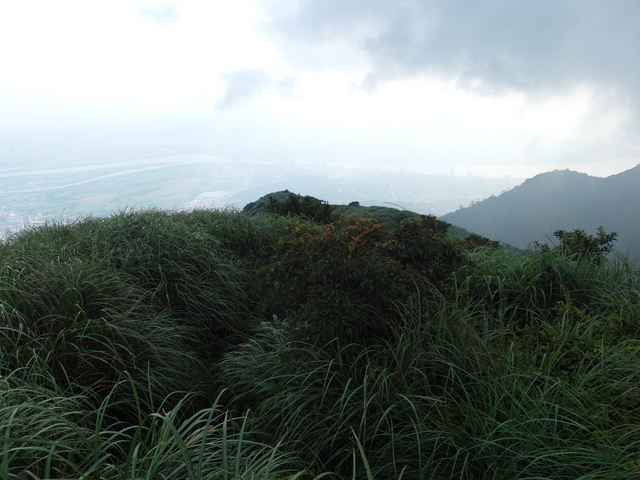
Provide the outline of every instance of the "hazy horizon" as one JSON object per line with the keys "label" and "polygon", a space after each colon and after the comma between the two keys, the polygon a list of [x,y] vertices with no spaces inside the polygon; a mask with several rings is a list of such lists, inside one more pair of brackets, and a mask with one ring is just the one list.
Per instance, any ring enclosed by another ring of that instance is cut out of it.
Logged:
{"label": "hazy horizon", "polygon": [[207,154],[239,162],[318,163],[335,170],[351,164],[387,171],[525,178],[548,171],[567,168],[599,177],[616,174],[640,164],[640,97],[638,60],[640,52],[639,3],[627,0],[610,3],[586,3],[579,1],[467,2],[446,0],[403,0],[399,2],[352,0],[241,0],[225,4],[200,0],[115,0],[104,5],[78,0],[26,0],[0,6],[0,33],[3,74],[0,78],[0,170],[47,165],[73,165],[187,154]]}

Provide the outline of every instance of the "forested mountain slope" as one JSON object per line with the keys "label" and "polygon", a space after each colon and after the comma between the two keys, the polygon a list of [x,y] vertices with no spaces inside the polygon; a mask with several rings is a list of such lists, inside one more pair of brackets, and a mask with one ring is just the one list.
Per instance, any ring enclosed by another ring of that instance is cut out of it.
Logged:
{"label": "forested mountain slope", "polygon": [[607,231],[614,231],[618,233],[617,249],[635,260],[640,257],[640,181],[640,165],[634,168],[613,176],[602,178],[567,170],[544,173],[527,180],[521,185],[496,197],[494,196],[470,206],[442,216],[442,220],[458,225],[466,229],[512,245],[519,248],[525,248],[534,240],[547,241],[557,229],[571,230],[580,228],[593,233],[599,225]]}

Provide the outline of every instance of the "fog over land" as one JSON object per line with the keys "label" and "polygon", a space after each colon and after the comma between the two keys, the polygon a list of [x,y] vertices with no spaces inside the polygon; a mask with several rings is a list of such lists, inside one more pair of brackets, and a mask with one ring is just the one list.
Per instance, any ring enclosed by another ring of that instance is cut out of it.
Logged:
{"label": "fog over land", "polygon": [[[290,188],[334,202],[352,200],[389,202],[440,214],[513,186],[540,173],[566,168],[605,178],[640,164],[640,71],[639,3],[629,0],[587,3],[575,0],[469,2],[436,0],[403,0],[399,2],[312,0],[239,0],[230,4],[197,0],[115,0],[104,5],[77,0],[25,0],[0,6],[0,56],[4,65],[0,83],[0,183],[4,215],[29,216],[99,214],[126,207],[185,208],[190,205],[242,204],[275,188]],[[201,155],[216,161],[183,161]],[[439,182],[418,175],[439,175]],[[498,179],[473,183],[475,177]]]}

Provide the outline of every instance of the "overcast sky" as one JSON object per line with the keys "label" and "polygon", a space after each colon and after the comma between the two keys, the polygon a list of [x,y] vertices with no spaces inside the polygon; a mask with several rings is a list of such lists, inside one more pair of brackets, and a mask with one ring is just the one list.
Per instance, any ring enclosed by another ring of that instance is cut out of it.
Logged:
{"label": "overcast sky", "polygon": [[174,136],[204,153],[236,159],[368,163],[387,168],[430,172],[525,177],[562,167],[605,177],[640,164],[640,3],[636,0],[595,1],[585,0],[177,0],[22,0],[0,3],[0,142],[4,147],[0,165],[11,165],[10,155],[37,138],[72,138],[86,144],[101,135],[141,137],[161,144]]}

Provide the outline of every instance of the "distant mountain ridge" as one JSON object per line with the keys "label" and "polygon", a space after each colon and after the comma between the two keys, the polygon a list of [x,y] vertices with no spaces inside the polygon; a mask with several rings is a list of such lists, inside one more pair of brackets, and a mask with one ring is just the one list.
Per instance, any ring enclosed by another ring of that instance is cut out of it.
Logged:
{"label": "distant mountain ridge", "polygon": [[558,170],[537,175],[518,186],[498,196],[493,196],[470,206],[444,215],[441,219],[481,235],[507,243],[519,248],[525,248],[535,241],[548,241],[557,229],[572,230],[578,228],[594,233],[598,226],[603,226],[606,231],[618,232],[617,250],[633,259],[640,259],[640,164],[630,170],[604,178],[593,177],[586,174],[568,170]]}

